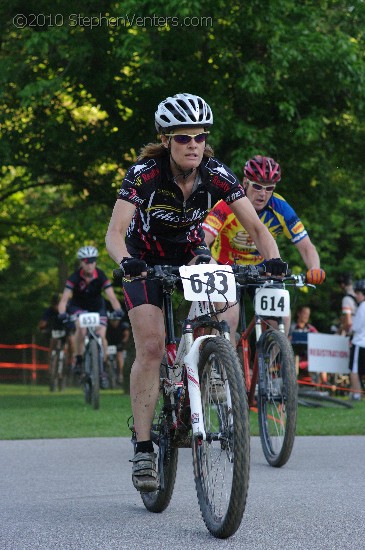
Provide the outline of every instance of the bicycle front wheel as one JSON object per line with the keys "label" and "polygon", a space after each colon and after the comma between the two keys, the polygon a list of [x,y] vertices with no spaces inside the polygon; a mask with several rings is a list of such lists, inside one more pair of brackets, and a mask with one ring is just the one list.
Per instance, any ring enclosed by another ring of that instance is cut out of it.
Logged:
{"label": "bicycle front wheel", "polygon": [[200,354],[198,366],[206,440],[197,437],[193,437],[193,458],[195,481],[200,509],[207,528],[216,538],[226,538],[234,534],[240,525],[245,508],[249,482],[250,440],[249,425],[249,411],[244,381],[237,354],[228,340],[222,337],[215,337],[204,342]]}
{"label": "bicycle front wheel", "polygon": [[95,340],[91,339],[89,353],[90,351],[90,366],[91,370],[90,374],[91,390],[91,404],[94,410],[100,409],[99,408],[100,379],[100,371],[99,360],[100,362],[98,345]]}
{"label": "bicycle front wheel", "polygon": [[295,437],[297,410],[297,383],[293,350],[286,336],[277,330],[267,330],[261,335],[258,345],[259,378],[258,389],[258,418],[261,443],[266,460],[271,466],[280,467],[287,462],[291,454]]}
{"label": "bicycle front wheel", "polygon": [[157,470],[159,479],[159,487],[157,491],[146,493],[141,493],[141,497],[146,508],[152,512],[159,513],[165,510],[169,504],[173,493],[176,477],[178,458],[178,448],[172,446],[171,436],[172,430],[171,402],[169,397],[164,391],[164,380],[167,376],[166,362],[161,364],[160,371],[160,375],[161,383],[159,399],[157,403],[151,434],[152,441],[158,446]]}

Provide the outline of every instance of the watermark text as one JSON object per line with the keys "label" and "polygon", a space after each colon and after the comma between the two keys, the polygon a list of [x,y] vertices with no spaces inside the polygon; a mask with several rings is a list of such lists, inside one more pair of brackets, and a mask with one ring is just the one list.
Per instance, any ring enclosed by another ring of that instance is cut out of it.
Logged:
{"label": "watermark text", "polygon": [[35,27],[39,28],[60,27],[64,26],[75,27],[79,27],[91,29],[99,27],[118,28],[145,27],[213,27],[213,18],[205,16],[192,16],[186,17],[150,15],[152,16],[139,16],[136,14],[127,14],[120,16],[108,16],[100,13],[94,16],[86,16],[82,14],[73,13],[66,16],[62,14],[51,14],[40,13],[36,14],[18,14],[14,16],[13,23],[16,28]]}

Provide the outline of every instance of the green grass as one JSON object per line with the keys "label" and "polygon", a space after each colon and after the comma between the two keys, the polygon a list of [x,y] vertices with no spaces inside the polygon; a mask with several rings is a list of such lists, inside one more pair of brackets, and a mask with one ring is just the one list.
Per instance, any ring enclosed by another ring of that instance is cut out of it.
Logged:
{"label": "green grass", "polygon": [[[61,393],[50,393],[47,386],[39,386],[0,384],[0,409],[1,413],[0,432],[0,440],[91,437],[129,437],[131,433],[127,424],[128,417],[131,415],[130,398],[120,390],[108,390],[100,393],[100,409],[96,411],[85,404],[81,388],[71,388]],[[299,407],[298,412],[297,435],[365,435],[365,400],[354,403],[352,409],[331,406],[320,408]],[[258,435],[257,413],[251,412],[251,435]]]}
{"label": "green grass", "polygon": [[[353,403],[353,408],[349,409],[342,406],[334,406],[327,403],[327,406],[310,408],[299,405],[298,411],[296,435],[301,436],[316,436],[320,435],[324,436],[349,435],[365,435],[365,400]],[[251,411],[251,435],[259,435],[257,415]],[[345,398],[340,398],[346,402],[349,401]]]}
{"label": "green grass", "polygon": [[47,386],[31,386],[9,385],[1,384],[0,389],[0,409],[1,413],[0,434],[0,439],[32,439],[55,438],[100,437],[129,436],[131,433],[127,425],[128,418],[131,414],[130,401],[129,395],[122,394],[122,390],[108,390],[100,394],[100,410],[93,410],[91,406],[85,404],[82,390],[77,388],[68,389],[63,392],[50,392]]}

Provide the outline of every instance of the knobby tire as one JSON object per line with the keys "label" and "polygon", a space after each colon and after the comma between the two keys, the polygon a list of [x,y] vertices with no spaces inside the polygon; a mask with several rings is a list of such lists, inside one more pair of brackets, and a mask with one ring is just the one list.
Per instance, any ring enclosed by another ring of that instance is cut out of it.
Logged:
{"label": "knobby tire", "polygon": [[258,387],[258,416],[260,436],[263,452],[268,463],[274,467],[281,467],[287,462],[291,454],[295,437],[298,400],[298,393],[294,354],[291,346],[286,336],[277,330],[267,330],[261,335],[258,345],[259,378]]}
{"label": "knobby tire", "polygon": [[[245,508],[249,482],[250,453],[249,411],[244,380],[236,351],[232,347],[229,341],[220,336],[203,341],[198,364],[205,429],[208,434],[213,435],[215,440],[200,441],[198,437],[193,437],[193,460],[195,481],[199,504],[203,519],[210,533],[217,538],[226,538],[234,534],[241,524]],[[211,376],[212,366],[224,384],[223,394],[218,398],[213,386]]]}
{"label": "knobby tire", "polygon": [[[170,400],[169,396],[165,394],[162,380],[167,377],[166,357],[160,368],[160,377],[161,381],[159,398],[157,404],[151,434],[152,439],[158,447],[157,452],[157,471],[159,478],[160,486],[157,491],[146,493],[141,492],[141,497],[146,508],[150,511],[155,513],[159,513],[165,510],[169,504],[173,493],[176,477],[178,458],[178,448],[172,446],[171,442],[172,428],[172,419],[171,410],[169,410]],[[163,479],[163,487],[161,484]]]}

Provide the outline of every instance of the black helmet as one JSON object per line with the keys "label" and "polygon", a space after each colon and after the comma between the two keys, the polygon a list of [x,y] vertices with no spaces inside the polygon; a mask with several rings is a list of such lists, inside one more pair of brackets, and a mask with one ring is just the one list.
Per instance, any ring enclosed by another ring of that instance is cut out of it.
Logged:
{"label": "black helmet", "polygon": [[361,279],[354,284],[354,289],[355,291],[359,291],[365,294],[365,279]]}

